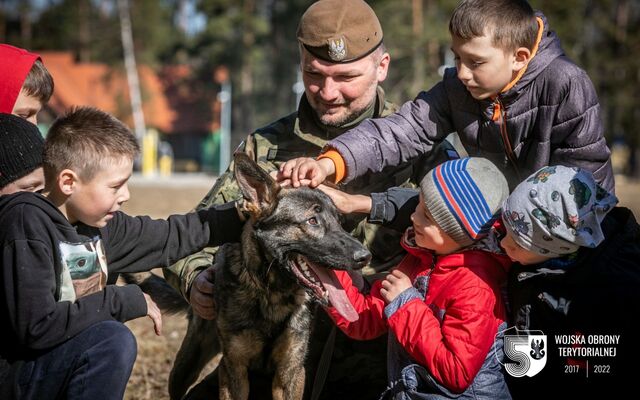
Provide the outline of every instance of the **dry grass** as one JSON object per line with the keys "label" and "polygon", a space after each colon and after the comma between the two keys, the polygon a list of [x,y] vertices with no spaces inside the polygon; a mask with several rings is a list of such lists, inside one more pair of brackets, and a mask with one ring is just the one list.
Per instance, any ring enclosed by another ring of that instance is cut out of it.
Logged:
{"label": "dry grass", "polygon": [[[168,399],[167,385],[169,373],[176,353],[186,330],[186,320],[184,316],[163,316],[163,336],[156,336],[150,319],[142,318],[126,323],[136,336],[138,344],[138,357],[125,394],[125,399],[136,400],[157,400]],[[130,185],[131,200],[125,204],[124,211],[131,215],[149,215],[155,218],[165,218],[172,214],[188,212],[202,199],[214,182],[214,178],[204,179],[181,179],[164,182],[160,180],[155,183],[148,180],[133,179]]]}
{"label": "dry grass", "polygon": [[[124,399],[147,400],[157,400],[168,399],[167,388],[168,377],[174,357],[180,345],[186,329],[186,319],[182,316],[165,316],[163,320],[163,336],[159,337],[155,336],[151,321],[147,318],[141,318],[127,323],[138,339],[138,357]],[[164,218],[171,214],[187,212],[197,204],[213,184],[213,178],[193,180],[179,179],[168,182],[151,182],[144,180],[134,179],[130,186],[132,199],[125,205],[125,211],[131,215],[149,215],[153,217]],[[640,216],[640,182],[617,177],[617,193],[621,200],[621,205],[631,208],[637,216]]]}

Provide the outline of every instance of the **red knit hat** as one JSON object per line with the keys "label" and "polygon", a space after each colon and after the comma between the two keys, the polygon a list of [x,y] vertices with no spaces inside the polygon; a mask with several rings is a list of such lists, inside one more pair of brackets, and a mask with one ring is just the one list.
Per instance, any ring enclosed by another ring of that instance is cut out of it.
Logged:
{"label": "red knit hat", "polygon": [[37,54],[31,53],[23,49],[5,44],[0,44],[0,113],[11,113],[24,82],[35,61],[41,57]]}

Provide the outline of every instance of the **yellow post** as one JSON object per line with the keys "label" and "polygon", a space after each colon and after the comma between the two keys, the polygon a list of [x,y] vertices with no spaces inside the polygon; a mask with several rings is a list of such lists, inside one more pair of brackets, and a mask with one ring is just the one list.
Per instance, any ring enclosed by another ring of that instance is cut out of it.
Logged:
{"label": "yellow post", "polygon": [[160,176],[165,177],[170,177],[172,172],[173,166],[173,151],[171,145],[164,141],[159,144],[158,148],[159,154],[159,168]]}
{"label": "yellow post", "polygon": [[157,156],[158,138],[158,134],[157,130],[153,129],[148,129],[143,138],[142,155],[142,172],[143,176],[148,176],[155,175],[157,171],[157,164],[158,160]]}

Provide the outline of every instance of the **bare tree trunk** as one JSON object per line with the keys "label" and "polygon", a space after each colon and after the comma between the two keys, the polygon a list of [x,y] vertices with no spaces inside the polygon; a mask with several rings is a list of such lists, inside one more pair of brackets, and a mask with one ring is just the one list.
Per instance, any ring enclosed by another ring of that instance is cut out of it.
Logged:
{"label": "bare tree trunk", "polygon": [[414,44],[413,67],[414,74],[412,84],[414,91],[418,91],[424,87],[425,75],[425,50],[423,36],[424,38],[424,23],[423,0],[412,0],[412,29]]}
{"label": "bare tree trunk", "polygon": [[187,7],[188,1],[186,0],[178,0],[178,9],[179,17],[178,26],[181,31],[186,35],[188,30],[189,21],[188,20]]}
{"label": "bare tree trunk", "polygon": [[81,62],[88,62],[91,60],[90,45],[90,6],[88,0],[78,0],[78,36],[77,59]]}
{"label": "bare tree trunk", "polygon": [[124,58],[132,112],[134,124],[134,130],[138,143],[142,144],[142,140],[146,132],[146,128],[142,106],[141,93],[135,57],[129,6],[128,0],[118,0],[118,7],[122,42],[124,54]]}
{"label": "bare tree trunk", "polygon": [[290,108],[291,91],[287,89],[293,84],[290,77],[295,71],[291,63],[289,58],[284,55],[292,39],[290,33],[284,20],[283,10],[287,9],[286,4],[286,0],[276,0],[271,3],[271,39],[268,44],[271,48],[270,54],[272,55],[270,65],[271,65],[269,73],[272,78],[273,85],[271,90],[274,96],[273,104],[277,107],[283,105],[287,105],[287,109],[283,110],[278,109],[274,109],[274,115],[278,115],[287,112]]}
{"label": "bare tree trunk", "polygon": [[243,28],[242,39],[243,57],[240,75],[240,91],[239,118],[235,120],[240,123],[237,124],[241,135],[245,135],[250,132],[254,125],[254,114],[252,105],[253,87],[254,89],[253,78],[253,61],[251,56],[255,40],[255,34],[252,20],[255,13],[255,0],[245,0],[243,3]]}
{"label": "bare tree trunk", "polygon": [[[6,43],[6,17],[1,7],[0,10],[0,42],[2,43]],[[4,1],[0,0],[0,5],[3,5]]]}
{"label": "bare tree trunk", "polygon": [[24,48],[29,49],[31,48],[32,32],[32,26],[30,14],[31,14],[31,1],[24,1],[20,3],[20,25],[21,29],[20,33],[21,37],[21,43]]}
{"label": "bare tree trunk", "polygon": [[622,0],[617,2],[616,7],[616,40],[620,43],[626,42],[627,38],[627,34],[629,23],[629,16],[630,12],[628,0]]}
{"label": "bare tree trunk", "polygon": [[7,18],[3,11],[1,10],[4,10],[6,5],[6,0],[0,0],[0,43],[6,43],[7,41]]}

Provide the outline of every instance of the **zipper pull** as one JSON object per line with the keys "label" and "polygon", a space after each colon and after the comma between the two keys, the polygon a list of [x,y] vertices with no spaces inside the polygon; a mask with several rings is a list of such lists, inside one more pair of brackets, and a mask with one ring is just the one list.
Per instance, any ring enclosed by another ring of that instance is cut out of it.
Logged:
{"label": "zipper pull", "polygon": [[492,117],[492,121],[497,122],[501,117],[502,112],[501,108],[501,104],[499,100],[496,97],[493,104],[494,108]]}

